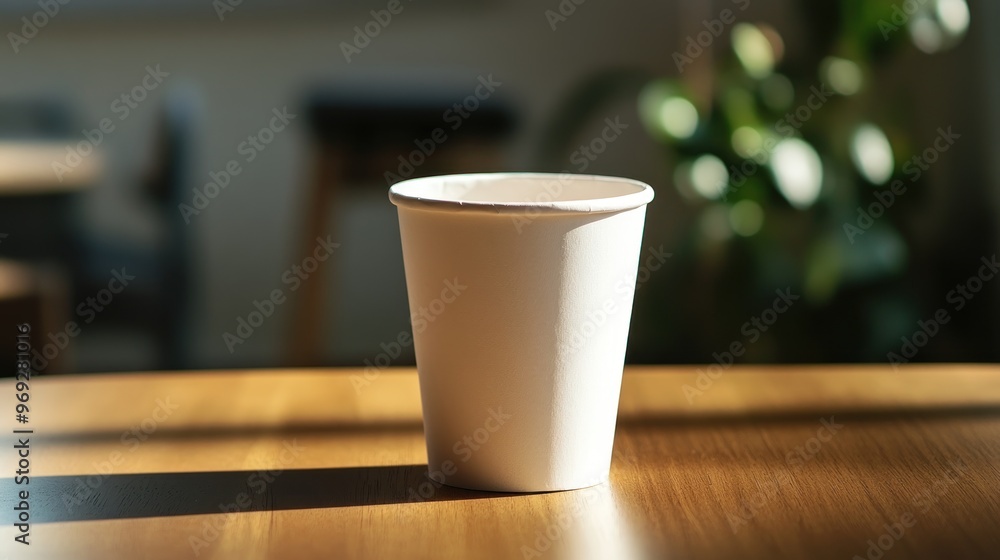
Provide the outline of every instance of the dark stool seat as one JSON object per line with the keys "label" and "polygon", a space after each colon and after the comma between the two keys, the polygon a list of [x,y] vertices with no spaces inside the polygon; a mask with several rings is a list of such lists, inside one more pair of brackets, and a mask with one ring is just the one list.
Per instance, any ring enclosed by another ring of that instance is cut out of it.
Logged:
{"label": "dark stool seat", "polygon": [[[342,188],[386,188],[398,181],[414,177],[453,173],[502,170],[503,158],[498,146],[515,128],[513,111],[491,91],[485,77],[470,88],[447,91],[415,88],[407,83],[396,87],[360,88],[327,88],[316,90],[306,98],[304,110],[312,142],[311,182],[307,191],[298,253],[292,260],[308,255],[319,237],[325,237],[329,230],[327,214],[337,206]],[[322,364],[324,280],[316,278],[302,285],[295,295],[287,359],[292,365],[309,366]]]}

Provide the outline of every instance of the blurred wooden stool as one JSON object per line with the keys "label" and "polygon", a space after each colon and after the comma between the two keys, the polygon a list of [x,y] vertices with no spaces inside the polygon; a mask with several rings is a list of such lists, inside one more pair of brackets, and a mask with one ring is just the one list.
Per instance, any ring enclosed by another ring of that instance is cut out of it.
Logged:
{"label": "blurred wooden stool", "polygon": [[[320,91],[307,98],[306,116],[311,136],[311,171],[297,252],[289,262],[295,262],[312,253],[317,237],[326,238],[330,231],[328,215],[338,207],[343,189],[376,185],[385,189],[399,180],[422,176],[456,173],[504,170],[502,142],[514,128],[515,120],[512,111],[492,95],[461,105],[474,95],[474,89],[442,94],[421,93],[411,86],[397,88],[387,94],[385,88],[369,92]],[[286,358],[288,365],[311,366],[324,365],[324,325],[325,267],[320,267],[292,296],[292,320]]]}

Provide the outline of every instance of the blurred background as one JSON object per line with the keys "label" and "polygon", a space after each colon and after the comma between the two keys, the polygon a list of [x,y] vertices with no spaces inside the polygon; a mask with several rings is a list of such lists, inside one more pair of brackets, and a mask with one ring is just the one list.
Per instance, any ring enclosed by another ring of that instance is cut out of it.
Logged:
{"label": "blurred background", "polygon": [[0,69],[0,318],[10,337],[0,348],[5,363],[14,364],[15,323],[32,323],[34,368],[46,373],[296,365],[412,365],[412,348],[393,344],[410,329],[395,208],[386,199],[387,186],[407,177],[467,171],[533,170],[627,176],[653,184],[628,353],[631,363],[724,363],[734,342],[743,344],[742,362],[996,361],[1000,356],[1000,280],[992,282],[1000,233],[1000,6],[985,0],[663,0],[654,2],[594,0],[388,1],[160,0],[9,1],[0,6]]}

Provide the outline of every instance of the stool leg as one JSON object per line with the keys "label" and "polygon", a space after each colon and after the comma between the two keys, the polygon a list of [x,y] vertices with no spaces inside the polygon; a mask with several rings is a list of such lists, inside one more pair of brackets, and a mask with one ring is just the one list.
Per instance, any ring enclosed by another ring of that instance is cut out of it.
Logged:
{"label": "stool leg", "polygon": [[[331,266],[332,256],[305,279],[296,291],[289,294],[292,306],[286,361],[290,366],[313,366],[322,365],[324,360],[324,334],[330,318],[324,316],[326,294],[329,288],[326,271]],[[343,176],[344,163],[343,152],[335,147],[320,144],[312,150],[311,178],[305,200],[303,228],[297,251],[289,262],[295,263],[312,254],[317,244],[317,238],[325,239],[332,231],[326,215],[334,210],[339,200],[339,189]]]}

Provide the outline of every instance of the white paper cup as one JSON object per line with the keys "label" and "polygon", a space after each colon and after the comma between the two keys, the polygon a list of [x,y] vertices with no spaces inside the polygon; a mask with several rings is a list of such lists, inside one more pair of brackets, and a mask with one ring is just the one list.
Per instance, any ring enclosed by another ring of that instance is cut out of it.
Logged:
{"label": "white paper cup", "polygon": [[515,492],[553,491],[588,487],[608,479],[623,366],[646,207],[653,197],[651,186],[622,178],[561,174],[496,173],[419,178],[397,183],[388,194],[398,209],[406,279],[420,385],[430,476],[434,482],[472,489]]}

